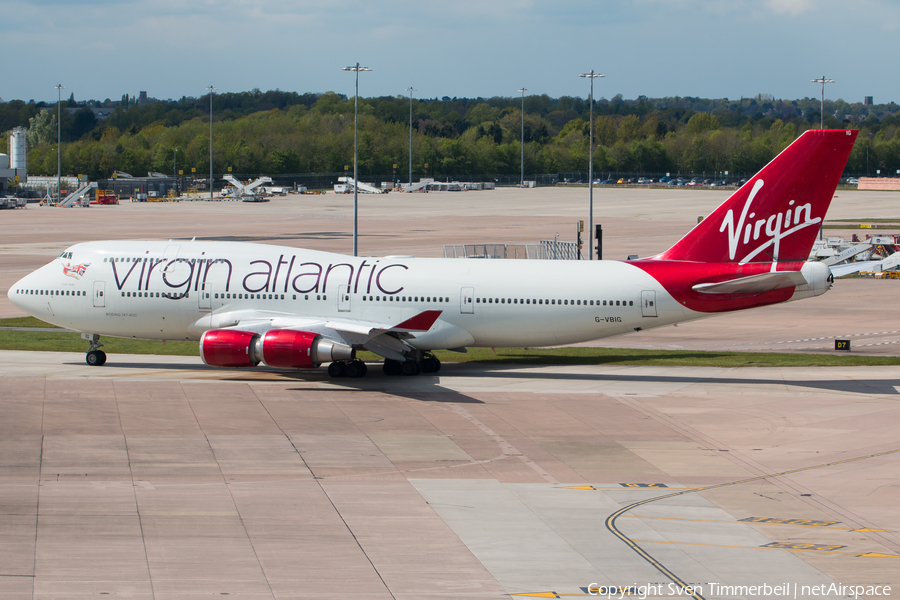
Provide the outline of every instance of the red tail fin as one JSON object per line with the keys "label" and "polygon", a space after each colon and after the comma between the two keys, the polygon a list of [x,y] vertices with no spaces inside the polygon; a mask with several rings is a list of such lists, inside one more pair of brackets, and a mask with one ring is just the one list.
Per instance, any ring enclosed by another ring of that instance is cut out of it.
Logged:
{"label": "red tail fin", "polygon": [[676,244],[654,259],[705,262],[734,262],[738,263],[765,262],[806,261],[849,156],[858,132],[854,130],[809,130],[803,134]]}

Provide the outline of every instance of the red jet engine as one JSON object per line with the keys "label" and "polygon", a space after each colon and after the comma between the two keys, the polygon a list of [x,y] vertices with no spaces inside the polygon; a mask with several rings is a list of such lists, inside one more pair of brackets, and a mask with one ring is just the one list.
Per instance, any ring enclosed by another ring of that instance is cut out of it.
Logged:
{"label": "red jet engine", "polygon": [[344,361],[353,359],[353,349],[347,345],[329,340],[316,333],[285,329],[272,329],[261,335],[253,332],[237,330],[211,330],[204,333],[200,341],[200,355],[205,364],[212,366],[229,367],[253,367],[262,362],[271,367],[300,369],[307,368],[315,368],[326,362]]}

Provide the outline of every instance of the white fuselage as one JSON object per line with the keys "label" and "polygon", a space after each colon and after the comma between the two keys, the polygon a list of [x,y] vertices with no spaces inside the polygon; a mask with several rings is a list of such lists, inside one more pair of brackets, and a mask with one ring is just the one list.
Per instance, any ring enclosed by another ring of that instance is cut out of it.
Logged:
{"label": "white fuselage", "polygon": [[427,310],[442,311],[430,330],[418,332],[407,343],[420,350],[474,346],[545,346],[577,343],[707,316],[683,307],[648,273],[627,263],[615,261],[577,261],[438,259],[402,257],[358,257],[269,245],[204,242],[127,241],[81,243],[14,285],[9,296],[18,307],[54,325],[107,336],[153,339],[199,339],[205,330],[253,323],[258,330],[293,325],[323,331],[331,319],[396,324]]}

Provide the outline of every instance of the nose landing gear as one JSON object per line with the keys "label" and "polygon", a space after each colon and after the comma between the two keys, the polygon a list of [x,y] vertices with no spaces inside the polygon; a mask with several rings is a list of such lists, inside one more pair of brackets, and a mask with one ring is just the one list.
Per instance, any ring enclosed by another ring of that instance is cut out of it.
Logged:
{"label": "nose landing gear", "polygon": [[107,357],[105,352],[99,349],[103,344],[99,342],[99,335],[95,334],[82,334],[82,338],[90,342],[90,346],[86,356],[86,363],[90,366],[101,366],[105,364]]}

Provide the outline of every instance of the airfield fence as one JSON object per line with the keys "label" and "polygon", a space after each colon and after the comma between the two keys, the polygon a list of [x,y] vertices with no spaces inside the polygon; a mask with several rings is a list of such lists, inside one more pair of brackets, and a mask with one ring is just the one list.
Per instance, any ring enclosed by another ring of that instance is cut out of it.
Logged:
{"label": "airfield fence", "polygon": [[542,240],[537,244],[524,244],[520,245],[506,244],[470,244],[444,245],[444,258],[510,259],[572,260],[581,259],[577,243],[551,240]]}

